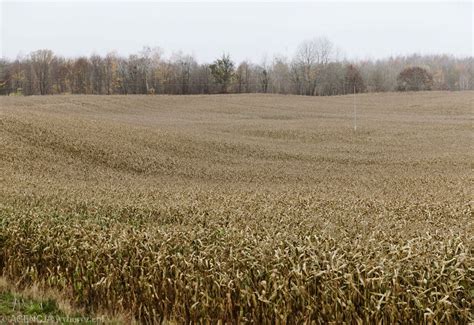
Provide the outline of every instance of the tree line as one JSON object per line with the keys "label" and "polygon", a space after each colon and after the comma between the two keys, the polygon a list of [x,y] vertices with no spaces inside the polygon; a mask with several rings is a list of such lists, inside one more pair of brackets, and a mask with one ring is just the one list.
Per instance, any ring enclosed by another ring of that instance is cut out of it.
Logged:
{"label": "tree line", "polygon": [[473,90],[473,57],[459,58],[447,55],[416,55],[391,57],[386,59],[349,61],[340,57],[339,52],[332,42],[325,38],[318,38],[301,42],[293,58],[277,55],[270,60],[263,60],[259,63],[253,63],[247,60],[236,64],[229,55],[224,55],[211,63],[200,63],[191,55],[176,52],[167,59],[160,48],[144,47],[139,53],[124,57],[113,52],[103,56],[94,54],[88,57],[66,58],[55,54],[50,50],[38,50],[14,60],[0,59],[0,95],[100,94],[204,94],[227,93],[273,93],[317,96],[338,95],[351,93],[420,90]]}

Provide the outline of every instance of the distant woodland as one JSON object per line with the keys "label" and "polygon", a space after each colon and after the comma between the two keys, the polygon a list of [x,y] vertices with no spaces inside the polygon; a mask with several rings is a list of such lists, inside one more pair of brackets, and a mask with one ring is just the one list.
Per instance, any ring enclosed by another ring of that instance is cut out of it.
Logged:
{"label": "distant woodland", "polygon": [[210,63],[200,63],[191,55],[176,53],[166,58],[160,48],[144,47],[139,53],[125,57],[113,52],[104,56],[94,55],[87,57],[65,58],[45,49],[35,51],[25,56],[12,60],[0,59],[0,95],[98,94],[206,94],[229,93],[271,93],[322,96],[369,92],[435,90],[450,90],[454,91],[474,89],[473,72],[474,61],[472,57],[460,58],[448,55],[416,55],[391,57],[386,59],[350,61],[342,58],[334,44],[326,38],[318,38],[301,42],[293,57],[277,56],[257,63],[246,61],[235,63],[231,56],[225,54]]}

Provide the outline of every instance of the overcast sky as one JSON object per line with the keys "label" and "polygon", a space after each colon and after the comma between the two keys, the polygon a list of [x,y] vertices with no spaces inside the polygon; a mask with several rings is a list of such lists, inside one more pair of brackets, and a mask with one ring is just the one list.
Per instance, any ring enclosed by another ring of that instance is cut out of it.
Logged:
{"label": "overcast sky", "polygon": [[194,55],[200,62],[212,60],[224,52],[229,52],[234,60],[239,61],[247,58],[257,62],[277,54],[292,56],[301,41],[312,37],[325,36],[334,42],[349,59],[379,58],[393,55],[413,53],[446,53],[458,56],[473,56],[473,6],[471,1],[453,2],[312,2],[287,3],[275,2],[250,3],[246,2],[194,2],[188,3],[116,1],[14,2],[1,0],[1,52],[4,57],[14,58],[19,54],[26,54],[33,50],[47,48],[59,54],[67,56],[89,55],[93,53],[104,54],[113,49],[124,56],[138,51],[145,45],[162,47],[166,55],[179,50]]}

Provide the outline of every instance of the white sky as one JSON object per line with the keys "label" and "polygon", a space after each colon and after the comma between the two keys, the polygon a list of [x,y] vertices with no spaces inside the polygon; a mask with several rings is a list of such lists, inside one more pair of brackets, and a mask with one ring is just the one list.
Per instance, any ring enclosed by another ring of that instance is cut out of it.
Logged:
{"label": "white sky", "polygon": [[19,54],[26,54],[33,50],[48,48],[59,54],[67,56],[89,55],[93,53],[104,54],[112,50],[124,55],[138,52],[144,45],[161,47],[167,55],[179,50],[194,55],[201,62],[209,62],[227,51],[236,62],[247,58],[259,63],[266,55],[270,59],[274,54],[293,55],[298,44],[305,39],[320,36],[326,36],[342,49],[344,54],[350,59],[377,58],[414,52],[436,54],[444,53],[465,56],[473,56],[473,5],[471,1],[459,2],[361,2],[357,1],[339,2],[227,2],[153,2],[81,1],[43,2],[7,1],[1,0],[1,29],[0,50],[3,57],[14,58]]}

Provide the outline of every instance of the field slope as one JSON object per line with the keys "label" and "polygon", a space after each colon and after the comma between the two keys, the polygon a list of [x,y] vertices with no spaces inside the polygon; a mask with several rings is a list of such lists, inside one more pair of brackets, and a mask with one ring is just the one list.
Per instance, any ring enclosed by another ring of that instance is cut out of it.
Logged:
{"label": "field slope", "polygon": [[20,286],[36,284],[62,291],[72,302],[92,313],[100,310],[130,314],[140,322],[216,320],[275,323],[328,322],[448,322],[465,323],[472,321],[473,277],[471,194],[473,92],[429,92],[403,94],[393,93],[356,95],[358,127],[354,133],[352,96],[310,97],[271,95],[165,96],[56,96],[0,98],[0,264],[3,275]]}

